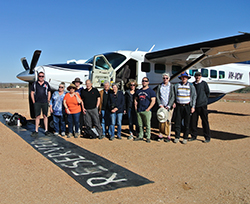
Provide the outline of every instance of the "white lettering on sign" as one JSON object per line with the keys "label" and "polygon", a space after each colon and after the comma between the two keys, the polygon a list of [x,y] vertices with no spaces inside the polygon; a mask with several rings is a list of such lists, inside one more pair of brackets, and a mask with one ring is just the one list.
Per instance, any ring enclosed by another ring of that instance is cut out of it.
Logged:
{"label": "white lettering on sign", "polygon": [[243,76],[243,73],[233,72],[229,72],[228,78],[231,79],[241,80]]}
{"label": "white lettering on sign", "polygon": [[[127,181],[127,179],[122,179],[114,180],[117,174],[118,173],[113,173],[111,177],[107,178],[103,177],[89,178],[87,181],[88,185],[90,185],[92,187],[101,186],[106,185],[110,183],[114,183],[123,181]],[[91,182],[95,180],[104,180],[104,182],[96,183]]]}
{"label": "white lettering on sign", "polygon": [[90,174],[101,173],[103,171],[107,171],[109,170],[101,166],[97,166],[95,167],[91,167],[82,169],[86,172],[80,173],[78,173],[72,170],[71,172],[76,176],[88,175]]}
{"label": "white lettering on sign", "polygon": [[71,153],[71,151],[68,151],[64,153],[54,153],[48,154],[48,157],[52,157],[50,158],[57,157],[66,156],[77,155],[75,153]]}
{"label": "white lettering on sign", "polygon": [[61,160],[55,159],[53,160],[57,163],[67,162],[74,161],[81,159],[85,159],[85,157],[78,155],[77,154],[78,158],[73,158],[73,159],[66,157],[64,157],[66,158]]}
{"label": "white lettering on sign", "polygon": [[48,147],[44,148],[38,148],[38,150],[48,150],[43,152],[46,154],[50,152],[57,151],[61,149],[64,149],[64,147],[57,147],[51,148]]}
{"label": "white lettering on sign", "polygon": [[76,164],[81,163],[92,163],[92,165],[96,165],[96,163],[90,160],[78,160],[72,163],[73,165],[72,166],[64,164],[60,164],[63,166],[69,168],[76,168],[79,166]]}
{"label": "white lettering on sign", "polygon": [[54,143],[52,143],[48,145],[47,144],[35,145],[33,145],[37,148],[48,147],[58,146],[58,144]]}
{"label": "white lettering on sign", "polygon": [[[50,141],[34,141],[30,144],[33,144],[36,149],[41,150],[39,151],[44,150],[43,154],[48,154],[47,156],[57,163],[60,163],[61,166],[72,169],[76,169],[70,172],[76,176],[85,176],[93,174],[95,174],[103,172],[108,172],[109,170],[99,165],[95,162],[91,160],[88,160],[84,157],[75,153],[72,153],[72,151],[61,152],[54,152],[57,151],[62,150],[65,148],[61,146],[57,146],[59,145]],[[115,180],[117,173],[113,173],[109,178],[101,177],[94,177],[90,178],[86,181],[89,186],[93,187],[106,185],[110,183],[115,183],[120,182],[127,181],[127,179],[123,178]],[[94,166],[91,167],[83,167],[79,165],[81,163],[87,163]],[[68,163],[66,162],[72,162],[72,164],[70,165],[64,163]],[[74,158],[70,158],[70,157],[74,156]],[[81,167],[78,169],[76,168]],[[101,182],[96,182],[99,181]]]}

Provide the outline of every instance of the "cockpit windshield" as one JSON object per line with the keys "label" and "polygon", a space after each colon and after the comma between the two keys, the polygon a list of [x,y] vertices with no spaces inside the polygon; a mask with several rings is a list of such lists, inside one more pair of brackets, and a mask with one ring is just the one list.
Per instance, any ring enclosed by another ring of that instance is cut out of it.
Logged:
{"label": "cockpit windshield", "polygon": [[[117,53],[116,53],[110,52],[112,53],[107,53],[103,54],[112,66],[114,69],[120,65],[126,58],[124,55]],[[93,58],[95,57],[93,57],[91,58],[84,63],[87,63],[93,64]]]}

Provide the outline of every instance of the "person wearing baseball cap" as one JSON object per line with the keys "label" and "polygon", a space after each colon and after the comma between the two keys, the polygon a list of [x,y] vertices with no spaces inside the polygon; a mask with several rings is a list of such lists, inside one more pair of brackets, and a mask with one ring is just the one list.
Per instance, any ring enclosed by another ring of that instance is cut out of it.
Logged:
{"label": "person wearing baseball cap", "polygon": [[201,80],[202,75],[201,72],[196,72],[195,75],[195,80],[193,83],[194,86],[196,90],[197,96],[196,102],[196,106],[195,110],[192,115],[191,120],[191,135],[192,137],[187,141],[192,141],[196,140],[197,136],[197,126],[199,115],[203,123],[202,124],[203,132],[205,139],[204,143],[206,143],[210,142],[210,137],[211,139],[210,133],[210,129],[208,119],[208,114],[207,107],[208,99],[210,92],[208,85],[205,81]]}

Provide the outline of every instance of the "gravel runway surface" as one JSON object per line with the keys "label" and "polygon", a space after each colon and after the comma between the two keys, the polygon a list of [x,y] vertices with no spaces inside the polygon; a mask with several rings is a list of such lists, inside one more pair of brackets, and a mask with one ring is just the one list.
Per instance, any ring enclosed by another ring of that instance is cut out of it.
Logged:
{"label": "gravel runway surface", "polygon": [[[93,194],[80,185],[63,171],[35,150],[21,138],[0,122],[0,203],[127,203],[250,203],[250,102],[249,104],[250,94],[237,94],[237,96],[229,94],[219,102],[209,105],[209,118],[212,136],[211,142],[207,144],[202,143],[204,138],[200,129],[200,135],[196,141],[186,143],[187,145],[153,141],[149,144],[141,141],[135,142],[126,139],[128,126],[122,126],[123,139],[111,142],[107,139],[99,140],[92,140],[80,138],[76,139],[72,138],[66,139],[86,149],[155,182],[139,187],[122,188],[117,190]],[[0,89],[0,112],[17,112],[29,118],[27,90],[19,89]],[[158,134],[157,129],[152,129],[153,134]],[[227,102],[230,100],[235,102]]]}

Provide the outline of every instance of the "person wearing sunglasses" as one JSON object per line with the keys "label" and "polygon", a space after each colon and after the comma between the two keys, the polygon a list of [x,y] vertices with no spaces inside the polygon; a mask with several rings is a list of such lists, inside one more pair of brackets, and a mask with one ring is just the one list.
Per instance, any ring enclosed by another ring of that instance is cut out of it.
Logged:
{"label": "person wearing sunglasses", "polygon": [[60,128],[61,130],[61,136],[65,136],[65,129],[66,131],[65,122],[65,109],[63,105],[63,100],[66,94],[65,90],[64,92],[65,87],[65,83],[63,82],[61,82],[59,86],[59,87],[58,91],[55,91],[52,95],[50,103],[50,111],[53,115],[54,133],[55,137],[59,135]]}
{"label": "person wearing sunglasses", "polygon": [[135,125],[136,126],[135,135],[138,136],[139,130],[138,122],[137,118],[137,114],[136,114],[134,101],[135,97],[135,94],[138,89],[137,90],[138,83],[137,85],[136,80],[132,79],[126,84],[126,85],[128,89],[125,93],[125,108],[126,112],[128,115],[129,126],[130,136],[126,139],[130,140],[134,138],[133,135],[134,130],[133,129],[133,125]]}
{"label": "person wearing sunglasses", "polygon": [[[170,77],[169,73],[164,73],[163,75],[162,73],[163,82],[159,85],[158,85],[156,94],[157,102],[159,106],[159,108],[163,108],[167,110],[167,118],[166,122],[159,122],[159,139],[157,140],[162,140],[163,138],[163,134],[164,134],[168,137],[163,141],[167,142],[171,141],[171,136],[170,138],[171,132],[171,120],[174,108],[175,108],[174,97],[174,93],[173,86],[169,81]],[[172,106],[168,105],[170,104],[174,104]]]}
{"label": "person wearing sunglasses", "polygon": [[[67,88],[67,90],[70,92],[65,95],[63,102],[68,118],[68,125],[69,133],[67,137],[69,138],[73,136],[73,126],[75,126],[75,131],[74,136],[76,139],[80,135],[79,132],[79,122],[81,110],[85,111],[84,106],[83,108],[83,103],[79,94],[80,93],[75,92],[76,88],[76,87],[72,82]],[[82,110],[81,109],[82,106]]]}
{"label": "person wearing sunglasses", "polygon": [[48,136],[51,134],[48,131],[48,116],[47,118],[48,111],[49,101],[50,103],[51,91],[50,86],[48,82],[44,80],[45,75],[42,71],[38,73],[38,80],[33,83],[31,87],[31,98],[34,105],[34,110],[36,119],[35,120],[35,130],[36,131],[32,132],[31,136],[34,137],[38,136],[38,127],[39,127],[41,111],[42,111],[43,115],[45,131],[45,135]]}
{"label": "person wearing sunglasses", "polygon": [[134,138],[134,142],[135,141],[143,140],[144,131],[143,127],[146,126],[146,138],[147,138],[146,142],[148,143],[152,142],[150,141],[151,135],[151,119],[152,115],[151,110],[153,107],[155,103],[156,99],[156,95],[154,91],[148,86],[149,84],[149,79],[146,77],[145,76],[142,80],[142,88],[140,89],[136,92],[135,101],[135,110],[137,111],[137,115],[139,128],[139,136],[136,138]]}

